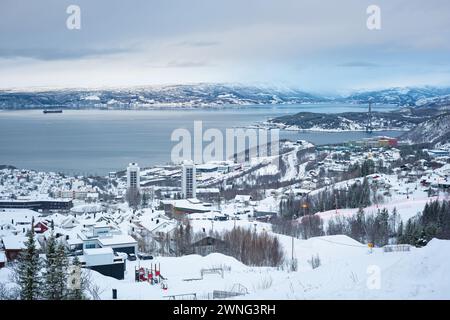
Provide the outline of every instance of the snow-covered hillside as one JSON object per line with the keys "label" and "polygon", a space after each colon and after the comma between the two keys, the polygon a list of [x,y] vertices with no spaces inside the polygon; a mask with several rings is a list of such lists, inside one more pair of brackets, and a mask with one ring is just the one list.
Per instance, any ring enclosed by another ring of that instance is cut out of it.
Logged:
{"label": "snow-covered hillside", "polygon": [[435,117],[420,124],[409,132],[402,136],[403,139],[411,141],[415,143],[434,143],[443,142],[441,139],[448,140],[448,135],[450,132],[450,114],[444,114],[439,116]]}
{"label": "snow-covered hillside", "polygon": [[[90,270],[92,282],[99,287],[100,299],[111,299],[111,289],[118,289],[118,299],[168,299],[168,296],[181,295],[188,299],[191,294],[195,293],[198,299],[211,299],[213,290],[230,291],[237,287],[245,288],[249,293],[234,299],[405,299],[450,299],[450,281],[445,281],[450,271],[450,241],[433,239],[425,248],[412,248],[410,252],[394,252],[386,253],[376,247],[371,254],[366,246],[345,236],[327,236],[304,240],[294,239],[294,254],[299,262],[299,270],[292,272],[278,268],[256,267],[245,266],[235,259],[221,254],[214,253],[204,257],[193,255],[178,257],[157,257],[153,260],[139,261],[127,261],[125,280],[117,280]],[[160,264],[162,275],[167,278],[168,290],[162,290],[160,286],[142,282],[138,283],[134,281],[134,271],[136,267],[149,267],[153,263]],[[223,278],[218,274],[200,275],[202,268],[221,268],[225,271]],[[292,241],[290,237],[279,235],[286,252],[290,254]],[[0,268],[0,282],[9,283],[10,270]],[[321,266],[313,270],[308,262],[314,255],[321,259]]]}

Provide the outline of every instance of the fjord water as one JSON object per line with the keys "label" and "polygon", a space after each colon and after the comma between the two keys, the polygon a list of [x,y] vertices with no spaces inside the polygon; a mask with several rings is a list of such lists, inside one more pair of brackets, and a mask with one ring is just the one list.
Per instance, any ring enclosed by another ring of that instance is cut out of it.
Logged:
{"label": "fjord water", "polygon": [[[216,109],[171,110],[149,110],[143,111],[121,110],[66,110],[61,114],[43,114],[41,110],[13,111],[0,111],[0,164],[11,165],[22,168],[50,171],[58,171],[75,174],[105,174],[110,171],[123,170],[129,162],[137,162],[142,166],[169,163],[172,148],[177,142],[171,142],[171,133],[178,128],[184,128],[193,133],[194,121],[202,121],[204,130],[214,127],[225,132],[226,128],[246,126],[275,117],[304,111],[330,113],[353,111],[364,111],[367,107],[360,105],[315,104],[313,105],[274,105],[238,107],[231,107]],[[294,140],[303,139],[316,144],[337,143],[370,136],[364,132],[325,133],[318,132],[302,133],[282,130],[279,137]],[[377,106],[374,111],[390,111],[393,106]],[[398,136],[399,132],[378,132],[377,135],[384,135]]]}

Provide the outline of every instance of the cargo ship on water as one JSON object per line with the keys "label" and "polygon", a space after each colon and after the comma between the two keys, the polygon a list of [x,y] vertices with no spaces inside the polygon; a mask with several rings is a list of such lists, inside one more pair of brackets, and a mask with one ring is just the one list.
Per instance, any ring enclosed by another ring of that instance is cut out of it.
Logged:
{"label": "cargo ship on water", "polygon": [[63,113],[63,110],[59,109],[55,110],[43,110],[44,115],[45,114],[52,113]]}

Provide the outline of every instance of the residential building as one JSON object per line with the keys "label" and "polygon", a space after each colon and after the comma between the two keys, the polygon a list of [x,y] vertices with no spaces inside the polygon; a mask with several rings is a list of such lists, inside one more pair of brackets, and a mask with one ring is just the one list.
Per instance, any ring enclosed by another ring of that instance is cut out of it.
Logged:
{"label": "residential building", "polygon": [[182,166],[182,195],[184,199],[196,198],[196,168],[194,163],[192,162],[184,162]]}
{"label": "residential building", "polygon": [[137,163],[130,163],[128,167],[127,168],[127,188],[130,189],[139,190],[140,184],[140,168]]}

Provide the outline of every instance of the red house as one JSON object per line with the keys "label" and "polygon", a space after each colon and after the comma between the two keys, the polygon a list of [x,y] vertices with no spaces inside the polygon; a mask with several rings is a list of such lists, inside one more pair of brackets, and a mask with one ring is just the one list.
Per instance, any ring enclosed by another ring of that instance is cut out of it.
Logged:
{"label": "red house", "polygon": [[43,222],[41,221],[39,222],[34,225],[34,229],[35,233],[39,233],[40,234],[45,232],[50,228]]}

